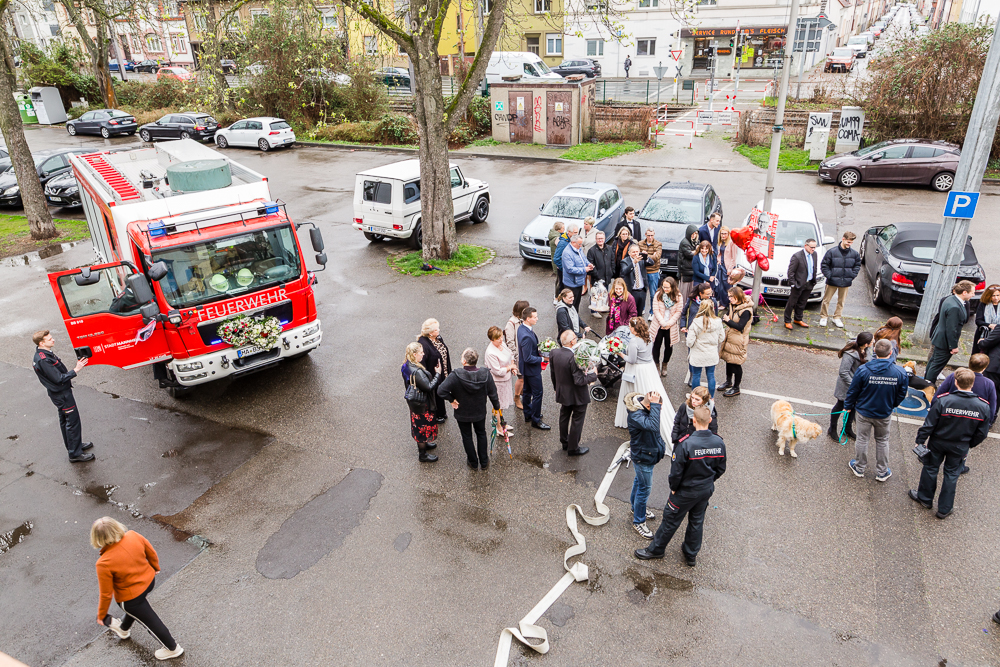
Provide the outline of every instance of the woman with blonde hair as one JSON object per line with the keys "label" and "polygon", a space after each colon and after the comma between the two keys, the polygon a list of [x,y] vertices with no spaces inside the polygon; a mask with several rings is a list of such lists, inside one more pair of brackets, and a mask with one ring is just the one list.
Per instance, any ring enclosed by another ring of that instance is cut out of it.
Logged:
{"label": "woman with blonde hair", "polygon": [[[132,623],[137,620],[163,645],[153,653],[159,661],[179,657],[185,651],[175,641],[147,600],[155,585],[155,577],[160,569],[157,553],[148,540],[138,533],[129,530],[115,519],[105,516],[95,521],[91,526],[90,540],[93,547],[101,551],[96,566],[100,595],[97,623],[109,627],[120,639],[129,639]],[[112,596],[126,615],[122,620],[110,616],[108,612]]]}
{"label": "woman with blonde hair", "polygon": [[517,379],[514,384],[513,395],[514,405],[519,409],[524,409],[521,401],[524,379],[517,371],[518,367],[518,355],[517,332],[518,328],[522,322],[521,316],[524,309],[530,305],[528,301],[522,300],[518,300],[513,307],[512,314],[505,326],[503,330],[503,338],[506,345],[513,355],[514,373]]}
{"label": "woman with blonde hair", "polygon": [[[650,321],[650,334],[653,339],[652,355],[654,364],[659,364],[661,378],[667,375],[666,365],[671,357],[673,346],[679,342],[680,334],[680,327],[679,323],[682,312],[682,297],[676,281],[673,277],[668,276],[661,282],[657,291],[652,300],[653,310],[653,317]],[[665,349],[661,358],[661,348]]]}
{"label": "woman with blonde hair", "polygon": [[[433,318],[426,319],[421,328],[421,334],[416,341],[423,347],[424,357],[424,366],[430,368],[441,367],[442,381],[452,372],[452,365],[448,348],[440,334],[440,326],[438,321]],[[443,423],[447,418],[447,412],[444,401],[438,401],[435,407],[436,423]]]}
{"label": "woman with blonde hair", "polygon": [[647,323],[642,317],[636,316],[629,321],[629,329],[631,333],[625,352],[620,355],[625,359],[615,420],[615,426],[628,429],[628,412],[625,397],[634,392],[644,395],[656,391],[662,398],[660,426],[661,435],[670,452],[673,448],[670,433],[674,415],[673,409],[653,361],[652,352],[652,339]]}
{"label": "woman with blonde hair", "polygon": [[728,290],[729,304],[726,311],[721,317],[725,325],[724,341],[720,356],[726,363],[726,383],[719,388],[724,390],[724,396],[731,397],[739,395],[743,372],[743,365],[747,358],[753,307],[750,300],[739,285],[734,285]]}
{"label": "woman with blonde hair", "polygon": [[404,378],[404,386],[408,391],[412,385],[422,396],[424,401],[407,401],[410,410],[411,434],[418,446],[418,458],[420,462],[436,462],[438,457],[427,452],[437,446],[436,441],[438,434],[438,421],[434,415],[437,404],[437,389],[443,379],[443,375],[440,360],[435,364],[433,377],[422,362],[425,358],[424,347],[418,342],[407,344]]}
{"label": "woman with blonde hair", "polygon": [[[610,335],[615,329],[628,324],[630,320],[638,315],[635,299],[628,291],[625,281],[620,278],[615,278],[609,289],[608,305],[609,309],[606,324],[606,335]],[[623,227],[624,231],[628,229]]]}
{"label": "woman with blonde hair", "polygon": [[490,342],[484,355],[486,365],[492,375],[497,388],[498,397],[501,411],[514,404],[513,381],[517,366],[512,353],[502,340],[503,332],[499,327],[491,326],[487,333]]}
{"label": "woman with blonde hair", "polygon": [[714,304],[710,299],[701,302],[697,313],[693,321],[689,324],[686,342],[689,352],[689,363],[691,374],[690,386],[694,388],[700,385],[702,370],[706,372],[710,397],[714,397],[716,386],[714,371],[720,360],[719,347],[725,338],[725,328],[716,313]]}

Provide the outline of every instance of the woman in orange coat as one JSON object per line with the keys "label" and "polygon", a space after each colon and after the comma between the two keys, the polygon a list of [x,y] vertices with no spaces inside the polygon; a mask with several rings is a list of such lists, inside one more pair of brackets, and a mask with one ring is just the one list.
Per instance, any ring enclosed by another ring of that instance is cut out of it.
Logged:
{"label": "woman in orange coat", "polygon": [[[150,542],[140,534],[129,530],[113,518],[105,516],[95,521],[92,526],[90,539],[93,547],[100,550],[101,554],[96,564],[100,593],[100,598],[97,622],[108,627],[123,640],[129,638],[131,625],[137,620],[164,645],[153,653],[158,660],[166,660],[180,656],[185,651],[175,641],[146,599],[147,595],[152,592],[159,569],[158,557]],[[127,615],[123,620],[111,617],[108,612],[112,596]]]}

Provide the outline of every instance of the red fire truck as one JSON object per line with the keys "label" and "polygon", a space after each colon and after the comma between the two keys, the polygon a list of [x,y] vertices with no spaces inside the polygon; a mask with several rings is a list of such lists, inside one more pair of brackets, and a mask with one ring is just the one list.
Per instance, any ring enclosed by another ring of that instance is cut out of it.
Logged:
{"label": "red fire truck", "polygon": [[308,268],[295,230],[307,224],[317,263],[325,269],[326,260],[321,233],[312,223],[292,223],[282,203],[273,200],[265,177],[190,139],[152,146],[81,154],[70,157],[97,256],[96,265],[49,274],[49,279],[77,356],[125,369],[152,365],[154,378],[175,397],[198,385],[223,378],[254,372],[309,353],[320,344],[322,335],[314,295],[315,274]]}

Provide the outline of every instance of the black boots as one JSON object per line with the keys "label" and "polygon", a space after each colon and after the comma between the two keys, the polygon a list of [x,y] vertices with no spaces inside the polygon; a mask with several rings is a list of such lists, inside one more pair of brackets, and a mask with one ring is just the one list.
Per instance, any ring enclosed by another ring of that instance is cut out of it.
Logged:
{"label": "black boots", "polygon": [[418,458],[420,462],[434,462],[438,461],[438,457],[436,455],[428,453],[428,450],[437,447],[436,443],[418,443],[419,456]]}

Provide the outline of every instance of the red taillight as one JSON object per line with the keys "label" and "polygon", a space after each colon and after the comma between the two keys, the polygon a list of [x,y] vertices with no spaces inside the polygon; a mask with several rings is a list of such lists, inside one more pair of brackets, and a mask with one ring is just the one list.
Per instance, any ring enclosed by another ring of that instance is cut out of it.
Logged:
{"label": "red taillight", "polygon": [[912,287],[914,286],[914,282],[910,279],[906,277],[901,274],[893,272],[891,279],[892,283],[898,285]]}
{"label": "red taillight", "polygon": [[353,221],[357,224],[363,224],[363,219],[361,218],[354,218]]}
{"label": "red taillight", "polygon": [[207,128],[206,127],[202,126],[195,126],[195,131],[203,131]]}
{"label": "red taillight", "polygon": [[402,231],[403,228],[402,225],[398,225],[394,224],[393,227],[393,229],[398,231]]}
{"label": "red taillight", "polygon": [[278,131],[271,131],[270,133],[269,131],[269,136],[279,135],[281,133]]}
{"label": "red taillight", "polygon": [[118,125],[118,121],[114,120],[109,120],[109,124],[112,125]]}
{"label": "red taillight", "polygon": [[985,290],[986,286],[985,280],[977,284],[975,288],[975,291],[979,292]]}

